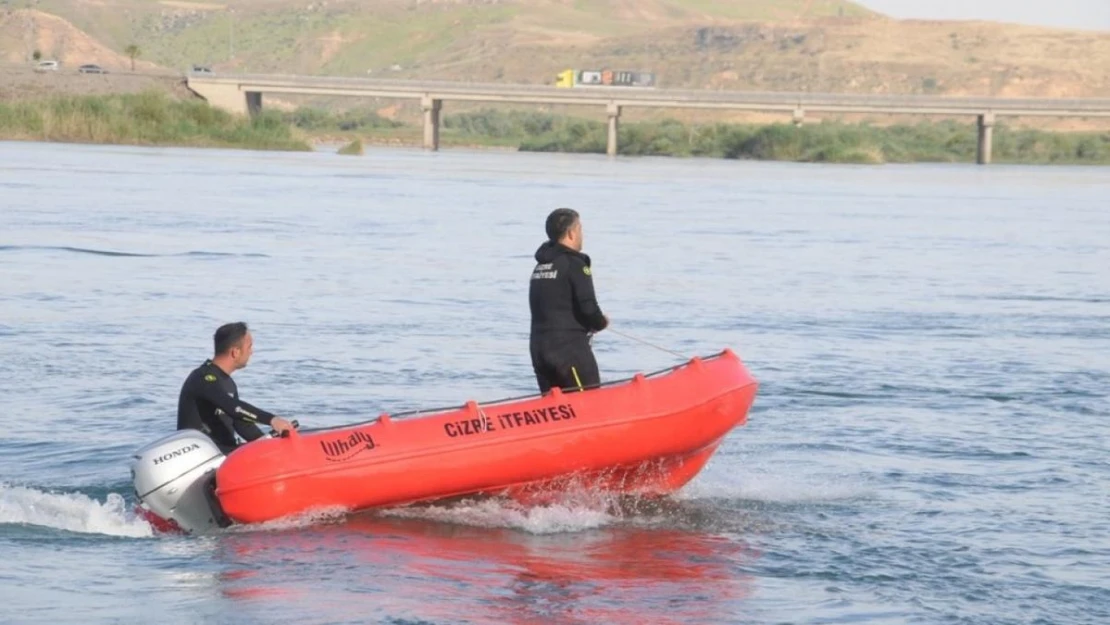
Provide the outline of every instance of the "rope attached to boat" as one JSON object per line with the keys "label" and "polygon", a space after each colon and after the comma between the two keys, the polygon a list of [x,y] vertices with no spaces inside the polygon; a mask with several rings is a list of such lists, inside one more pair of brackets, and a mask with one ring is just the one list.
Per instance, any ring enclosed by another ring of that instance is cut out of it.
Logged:
{"label": "rope attached to boat", "polygon": [[680,353],[654,344],[647,341],[611,328],[606,328],[611,332],[620,336],[636,341],[653,348],[672,355],[682,359],[687,359],[689,357]]}
{"label": "rope attached to boat", "polygon": [[[456,405],[451,406],[404,411],[389,415],[392,420],[415,418],[457,410],[465,408],[466,404]],[[330,426],[320,426],[312,428],[298,428],[298,432],[307,433],[315,433],[368,425],[373,424],[379,420],[375,418],[355,423]],[[486,407],[539,397],[534,392],[530,394],[503,398],[483,402]],[[685,365],[685,362],[644,374],[645,380],[667,374]],[[688,361],[688,357],[677,352],[660,347],[626,334],[614,331],[622,336],[635,340]],[[624,378],[601,383],[597,388],[602,388],[630,382],[633,378]],[[722,351],[702,359],[711,360],[720,357],[726,352]],[[611,327],[606,329],[611,332]],[[483,408],[480,403],[479,409]]]}

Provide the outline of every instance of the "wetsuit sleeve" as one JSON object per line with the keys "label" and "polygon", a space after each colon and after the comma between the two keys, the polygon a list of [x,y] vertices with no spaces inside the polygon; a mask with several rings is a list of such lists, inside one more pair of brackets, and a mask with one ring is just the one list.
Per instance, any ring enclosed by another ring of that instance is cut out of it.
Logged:
{"label": "wetsuit sleeve", "polygon": [[210,402],[219,408],[236,422],[243,422],[251,424],[260,423],[269,425],[275,415],[271,414],[244,401],[230,397],[216,382],[208,382],[201,380],[196,385],[197,395]]}
{"label": "wetsuit sleeve", "polygon": [[569,275],[575,302],[591,331],[601,331],[608,325],[597,301],[590,269],[583,261],[571,261]]}
{"label": "wetsuit sleeve", "polygon": [[257,427],[254,423],[247,422],[239,419],[232,419],[233,426],[237,433],[245,440],[249,442],[265,436],[261,429]]}

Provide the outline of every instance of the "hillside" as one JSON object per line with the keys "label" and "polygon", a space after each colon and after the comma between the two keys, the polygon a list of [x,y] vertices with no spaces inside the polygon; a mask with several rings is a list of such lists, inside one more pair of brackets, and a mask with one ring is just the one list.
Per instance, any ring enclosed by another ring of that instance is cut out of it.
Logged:
{"label": "hillside", "polygon": [[[127,44],[114,49],[83,31],[70,22],[58,16],[36,10],[20,9],[0,14],[0,62],[11,63],[25,63],[35,50],[43,54],[42,58],[56,60],[63,66],[76,67],[86,63],[96,63],[109,70],[131,70],[131,59],[121,52]],[[135,61],[135,71],[158,69],[155,64],[140,58]]]}
{"label": "hillside", "polygon": [[14,11],[0,18],[0,42],[5,60],[16,61],[28,55],[26,17],[34,14],[36,46],[56,58],[123,68],[129,60],[120,53],[130,42],[141,46],[141,66],[183,69],[195,63],[210,65],[214,70],[551,83],[556,72],[567,67],[609,67],[654,71],[662,87],[1020,96],[1110,96],[1110,34],[975,22],[896,21],[844,0],[414,0],[248,0],[206,3],[168,0],[38,0],[40,12]]}

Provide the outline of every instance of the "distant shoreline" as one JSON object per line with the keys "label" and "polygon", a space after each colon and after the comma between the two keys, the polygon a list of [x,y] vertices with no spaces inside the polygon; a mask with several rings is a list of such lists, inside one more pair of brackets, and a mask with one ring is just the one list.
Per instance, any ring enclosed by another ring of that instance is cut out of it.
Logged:
{"label": "distant shoreline", "polygon": [[[920,122],[876,127],[865,123],[821,122],[795,127],[791,124],[694,124],[665,120],[621,124],[618,154],[625,156],[699,157],[748,160],[871,164],[928,162],[951,163],[975,163],[978,135],[974,124],[950,121]],[[524,109],[484,109],[444,115],[440,130],[440,149],[462,148],[488,150],[605,154],[608,132],[603,121],[545,113]],[[303,107],[291,112],[270,112],[304,133],[305,138],[317,145],[358,143],[382,147],[422,148],[423,126],[387,119],[370,109],[356,109],[335,113]],[[1110,132],[1052,132],[1033,129],[1015,129],[999,123],[995,128],[994,157],[998,164],[1110,164]]]}
{"label": "distant shoreline", "polygon": [[[0,103],[0,139],[86,143],[309,151],[332,145],[350,154],[362,154],[362,145],[421,148],[423,127],[383,118],[372,110],[351,110],[339,113],[303,108],[290,112],[268,110],[250,120],[214,108],[200,100],[180,100],[156,89],[142,92],[76,96],[53,96]],[[672,120],[621,124],[618,154],[625,156],[705,157],[742,160],[871,164],[928,162],[974,163],[977,135],[973,125],[947,121],[875,126],[862,123],[825,122],[802,125],[689,124]],[[439,146],[487,150],[605,154],[607,129],[601,121],[532,111],[486,109],[443,116]],[[1053,132],[1031,129],[1013,129],[1001,124],[995,128],[994,162],[1001,164],[1110,164],[1110,132]]]}

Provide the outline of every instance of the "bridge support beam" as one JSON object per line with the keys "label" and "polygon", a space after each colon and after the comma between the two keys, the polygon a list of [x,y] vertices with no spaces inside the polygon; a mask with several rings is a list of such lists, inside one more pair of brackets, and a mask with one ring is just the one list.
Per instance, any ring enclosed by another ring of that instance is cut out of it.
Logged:
{"label": "bridge support beam", "polygon": [[988,112],[978,115],[978,140],[977,163],[981,165],[990,164],[992,157],[992,133],[995,117],[993,113]]}
{"label": "bridge support beam", "polygon": [[262,108],[262,93],[254,91],[245,91],[245,105],[248,114],[252,117],[261,112]]}
{"label": "bridge support beam", "polygon": [[613,102],[607,104],[608,122],[608,128],[607,151],[608,156],[616,156],[618,152],[618,143],[619,121],[622,107]]}
{"label": "bridge support beam", "polygon": [[233,84],[210,83],[198,81],[188,81],[188,88],[206,100],[210,106],[221,109],[234,114],[247,116],[252,113],[251,106],[252,95],[255,103],[261,109],[261,92],[245,92],[239,89],[239,85]]}
{"label": "bridge support beam", "polygon": [[423,144],[425,150],[436,151],[439,149],[439,144],[440,114],[442,107],[442,100],[425,95],[422,99],[421,103],[424,115],[424,135]]}

